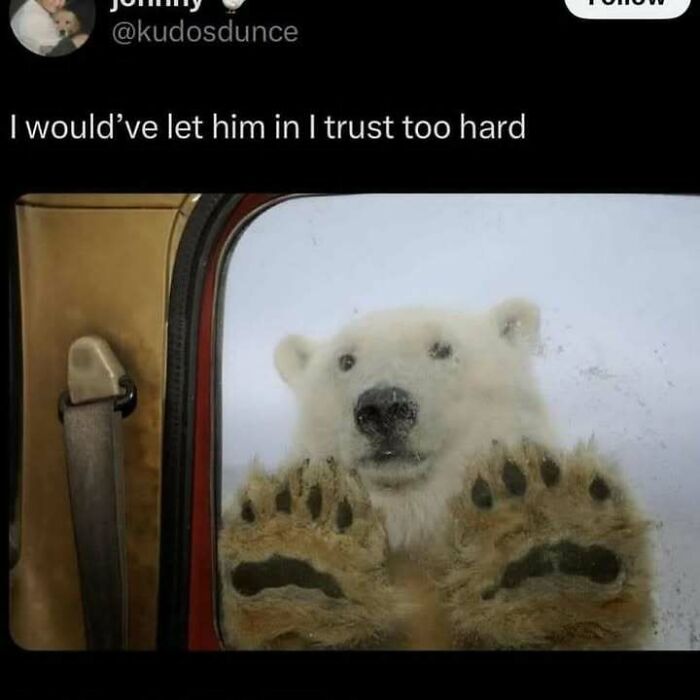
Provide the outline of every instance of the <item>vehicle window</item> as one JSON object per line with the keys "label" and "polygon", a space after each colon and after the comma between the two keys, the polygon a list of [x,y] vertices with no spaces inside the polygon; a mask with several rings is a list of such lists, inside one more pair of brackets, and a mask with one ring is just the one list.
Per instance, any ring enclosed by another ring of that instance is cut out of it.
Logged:
{"label": "vehicle window", "polygon": [[394,195],[302,197],[279,204],[253,220],[233,249],[220,284],[219,411],[220,438],[219,625],[228,648],[621,648],[696,649],[700,643],[700,550],[697,546],[700,439],[696,426],[700,388],[698,365],[700,289],[700,199],[680,196],[602,195]]}

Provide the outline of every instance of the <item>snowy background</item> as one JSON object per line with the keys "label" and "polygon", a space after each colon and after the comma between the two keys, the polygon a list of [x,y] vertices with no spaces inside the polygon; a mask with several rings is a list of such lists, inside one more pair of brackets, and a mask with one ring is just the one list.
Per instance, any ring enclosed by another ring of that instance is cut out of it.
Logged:
{"label": "snowy background", "polygon": [[351,318],[375,309],[407,305],[432,305],[481,310],[510,296],[526,296],[541,305],[544,343],[534,365],[566,445],[594,434],[602,450],[618,461],[640,503],[655,523],[655,555],[659,574],[656,648],[700,649],[700,304],[700,197],[607,195],[363,195],[294,199],[272,208],[254,221],[235,248],[224,284],[222,367],[222,454],[224,499],[236,488],[254,455],[273,467],[287,452],[296,415],[292,394],[275,372],[272,357],[277,341],[292,332],[321,338],[333,334]]}

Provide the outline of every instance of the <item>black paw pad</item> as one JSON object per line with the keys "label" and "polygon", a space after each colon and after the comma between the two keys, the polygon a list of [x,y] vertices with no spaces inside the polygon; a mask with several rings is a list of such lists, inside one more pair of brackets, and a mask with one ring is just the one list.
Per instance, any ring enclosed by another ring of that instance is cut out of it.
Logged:
{"label": "black paw pad", "polygon": [[351,526],[353,522],[353,511],[347,499],[344,499],[338,506],[336,518],[336,523],[338,530],[342,532]]}
{"label": "black paw pad", "polygon": [[291,509],[292,501],[290,489],[288,485],[281,491],[277,494],[276,499],[276,511],[286,513],[291,513]]}
{"label": "black paw pad", "polygon": [[561,470],[558,464],[554,460],[549,457],[545,457],[540,464],[540,474],[545,485],[550,488],[559,483],[561,475]]}
{"label": "black paw pad", "polygon": [[528,578],[535,577],[539,577],[551,574],[555,571],[554,562],[548,547],[544,546],[539,546],[530,550],[526,556],[519,560],[510,563],[503,574],[501,581],[500,586],[504,588],[516,588]]}
{"label": "black paw pad", "polygon": [[589,494],[594,500],[601,501],[607,500],[611,494],[610,488],[605,480],[598,476],[590,483]]}
{"label": "black paw pad", "polygon": [[525,494],[527,487],[526,477],[520,467],[514,461],[508,460],[504,463],[502,477],[503,482],[507,489],[512,495],[521,496]]}
{"label": "black paw pad", "polygon": [[235,590],[240,594],[247,597],[255,595],[264,589],[291,586],[307,589],[318,589],[330,598],[343,598],[344,594],[338,583],[331,575],[319,572],[311,566],[308,562],[278,555],[274,555],[265,561],[261,562],[243,562],[234,569],[231,575],[231,582]]}
{"label": "black paw pad", "polygon": [[311,516],[314,520],[320,516],[322,508],[322,493],[320,485],[315,485],[310,488],[306,503],[307,503],[307,507]]}
{"label": "black paw pad", "polygon": [[251,500],[246,500],[243,504],[241,510],[241,518],[246,522],[251,523],[255,521],[255,514]]}
{"label": "black paw pad", "polygon": [[561,572],[568,575],[581,576],[588,578],[594,583],[605,584],[611,583],[616,580],[620,573],[621,563],[617,555],[609,549],[595,545],[588,547],[582,547],[567,541],[562,541],[556,548]]}
{"label": "black paw pad", "polygon": [[534,546],[525,556],[508,564],[498,584],[485,589],[481,594],[482,600],[493,600],[500,589],[516,589],[528,579],[558,574],[584,577],[597,584],[608,584],[614,582],[620,574],[622,567],[620,559],[612,550],[596,545],[584,547],[566,540],[554,544]]}
{"label": "black paw pad", "polygon": [[471,495],[472,501],[477,508],[484,509],[490,509],[493,504],[493,499],[491,490],[488,484],[482,477],[478,477],[472,486]]}

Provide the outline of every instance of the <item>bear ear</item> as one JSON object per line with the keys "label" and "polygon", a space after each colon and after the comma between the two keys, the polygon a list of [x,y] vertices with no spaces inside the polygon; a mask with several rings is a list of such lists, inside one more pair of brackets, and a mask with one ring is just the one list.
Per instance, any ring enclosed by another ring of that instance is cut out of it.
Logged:
{"label": "bear ear", "polygon": [[280,342],[276,348],[274,354],[274,360],[277,371],[283,380],[288,384],[293,385],[306,368],[317,344],[311,340],[299,335],[289,335]]}
{"label": "bear ear", "polygon": [[505,301],[495,307],[491,313],[496,322],[499,334],[510,343],[516,346],[523,346],[533,350],[539,341],[540,335],[540,311],[537,305],[525,299],[514,298]]}

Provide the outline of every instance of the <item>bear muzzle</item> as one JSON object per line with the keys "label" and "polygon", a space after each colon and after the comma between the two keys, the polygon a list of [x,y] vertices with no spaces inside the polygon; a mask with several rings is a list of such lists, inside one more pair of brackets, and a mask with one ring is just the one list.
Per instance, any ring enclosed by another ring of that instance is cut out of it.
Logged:
{"label": "bear muzzle", "polygon": [[357,400],[354,410],[355,424],[359,432],[369,440],[372,450],[371,460],[377,463],[382,463],[398,459],[408,459],[412,461],[419,461],[418,457],[407,445],[409,434],[417,422],[419,409],[418,403],[408,392],[399,387],[379,385],[363,392]]}

